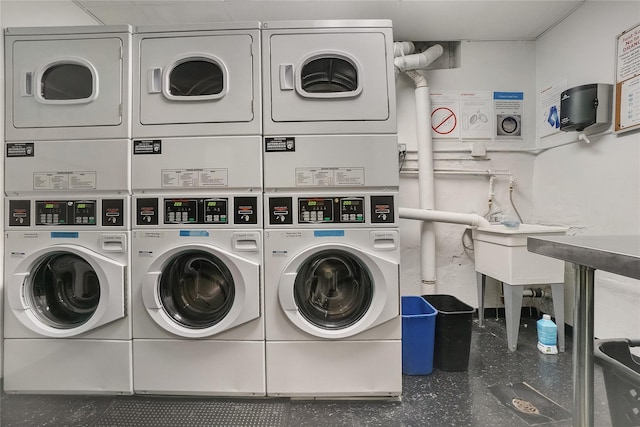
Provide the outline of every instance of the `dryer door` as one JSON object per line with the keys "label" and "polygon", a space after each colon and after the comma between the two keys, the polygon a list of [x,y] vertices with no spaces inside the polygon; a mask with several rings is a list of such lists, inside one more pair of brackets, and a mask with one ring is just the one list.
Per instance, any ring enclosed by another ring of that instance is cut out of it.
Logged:
{"label": "dryer door", "polygon": [[138,88],[140,100],[139,111],[141,125],[168,124],[184,124],[238,122],[250,122],[254,119],[253,93],[256,86],[253,60],[252,49],[253,37],[249,34],[229,34],[175,37],[155,37],[143,38],[140,42],[140,83]]}
{"label": "dryer door", "polygon": [[11,98],[13,105],[13,115],[12,126],[19,128],[42,128],[104,126],[116,126],[122,123],[122,95],[124,73],[122,55],[123,44],[121,38],[89,38],[79,39],[20,40],[13,43],[11,63],[6,65],[12,67],[12,91],[6,95]]}
{"label": "dryer door", "polygon": [[285,269],[279,285],[279,300],[282,308],[290,320],[300,329],[315,336],[323,338],[343,338],[355,335],[394,318],[399,315],[398,264],[361,251],[356,248],[345,245],[320,245],[303,252],[294,258]]}
{"label": "dryer door", "polygon": [[125,265],[82,247],[69,245],[57,245],[36,252],[27,257],[14,271],[7,286],[7,296],[10,307],[20,322],[38,334],[49,337],[71,337],[78,336],[125,316],[125,299],[126,269]]}
{"label": "dryer door", "polygon": [[260,317],[260,269],[259,264],[222,251],[210,245],[189,245],[179,247],[167,252],[161,256],[151,265],[142,285],[142,297],[147,312],[160,327],[178,336],[195,338],[211,336]]}
{"label": "dryer door", "polygon": [[271,119],[275,122],[384,121],[390,118],[388,62],[384,33],[363,33],[278,34],[270,36],[269,81],[264,84],[270,85],[271,97]]}

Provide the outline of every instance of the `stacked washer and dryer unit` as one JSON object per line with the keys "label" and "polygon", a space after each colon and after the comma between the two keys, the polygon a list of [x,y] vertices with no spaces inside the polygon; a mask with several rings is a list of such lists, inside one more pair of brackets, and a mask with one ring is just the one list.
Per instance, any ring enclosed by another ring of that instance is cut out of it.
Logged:
{"label": "stacked washer and dryer unit", "polygon": [[6,30],[5,281],[4,389],[11,392],[83,393],[130,393],[324,397],[398,396],[401,392],[401,346],[399,284],[399,240],[396,200],[398,190],[396,118],[391,22],[387,21],[307,21],[203,25],[138,27],[134,32],[128,26],[10,29]]}
{"label": "stacked washer and dryer unit", "polygon": [[130,229],[129,225],[130,185],[128,170],[130,155],[130,66],[131,29],[128,25],[66,28],[9,28],[5,30],[6,136],[5,156],[4,351],[4,390],[17,393],[132,393],[132,328],[130,298]]}
{"label": "stacked washer and dryer unit", "polygon": [[266,368],[268,395],[303,397],[393,397],[401,394],[401,329],[399,283],[400,249],[396,201],[399,183],[397,160],[397,134],[391,21],[301,21],[297,22],[267,22],[263,24],[264,170]]}
{"label": "stacked washer and dryer unit", "polygon": [[133,217],[132,258],[134,389],[136,393],[265,396],[265,357],[262,275],[262,190],[260,24],[255,22],[181,26],[177,27],[157,26],[137,27],[134,32],[133,151],[132,157]]}

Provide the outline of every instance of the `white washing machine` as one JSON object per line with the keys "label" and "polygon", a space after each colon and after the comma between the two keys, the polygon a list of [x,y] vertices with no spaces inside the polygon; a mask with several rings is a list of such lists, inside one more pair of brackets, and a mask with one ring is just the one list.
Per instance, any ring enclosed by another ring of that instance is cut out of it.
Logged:
{"label": "white washing machine", "polygon": [[5,82],[6,100],[5,121],[6,141],[130,138],[131,72],[131,27],[127,25],[115,26],[5,28]]}
{"label": "white washing machine", "polygon": [[141,26],[134,29],[134,75],[136,80],[134,94],[133,134],[135,138],[175,136],[242,135],[260,135],[262,115],[260,55],[260,24],[256,22],[236,22],[199,25],[167,26]]}
{"label": "white washing machine", "polygon": [[265,396],[265,354],[262,282],[262,201],[259,195],[240,195],[203,196],[190,194],[177,197],[157,196],[135,196],[136,212],[133,236],[133,265],[132,269],[133,317],[134,389],[135,393],[190,395]]}
{"label": "white washing machine", "polygon": [[210,192],[236,194],[249,192],[262,193],[262,138],[257,135],[251,136],[206,137],[180,137],[149,139],[134,139],[131,171],[132,175],[132,186],[134,194],[147,193],[167,193]]}
{"label": "white washing machine", "polygon": [[129,194],[131,190],[129,167],[131,156],[131,143],[130,139],[106,140],[84,140],[12,142],[6,143],[5,162],[5,193],[10,196],[22,196],[30,194],[39,194],[74,193]]}
{"label": "white washing machine", "polygon": [[396,193],[371,194],[350,192],[316,192],[311,195],[285,194],[265,194],[265,298],[267,394],[271,396],[320,397],[398,397],[401,393],[401,332],[399,274],[400,248],[394,200]]}
{"label": "white washing machine", "polygon": [[262,39],[263,49],[264,135],[316,134],[397,133],[392,24],[390,20],[346,20],[342,21],[288,21],[263,23]]}
{"label": "white washing machine", "polygon": [[129,297],[130,232],[128,222],[130,197],[95,198],[89,194],[82,198],[7,198],[5,220],[4,383],[4,391],[19,393],[132,394],[132,326]]}

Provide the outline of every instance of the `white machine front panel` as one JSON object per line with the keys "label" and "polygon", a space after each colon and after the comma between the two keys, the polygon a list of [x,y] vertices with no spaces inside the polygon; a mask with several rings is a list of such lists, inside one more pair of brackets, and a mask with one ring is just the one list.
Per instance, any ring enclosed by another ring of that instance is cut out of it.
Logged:
{"label": "white machine front panel", "polygon": [[392,64],[392,37],[390,28],[355,29],[273,30],[263,32],[264,53],[265,120],[265,134],[271,135],[275,132],[290,131],[301,133],[353,133],[376,132],[392,133],[396,131],[395,102],[395,80]]}
{"label": "white machine front panel", "polygon": [[148,140],[133,139],[132,172],[132,189],[137,193],[143,192],[226,191],[246,191],[251,190],[262,191],[262,141],[260,136],[232,137],[167,138]]}
{"label": "white machine front panel", "polygon": [[246,396],[265,396],[265,341],[158,340],[134,339],[134,391],[139,394]]}
{"label": "white machine front panel", "polygon": [[4,390],[9,392],[47,394],[133,394],[132,340],[112,340],[18,339],[5,340]]}
{"label": "white machine front panel", "polygon": [[48,139],[72,139],[95,137],[127,137],[129,132],[128,99],[123,99],[128,92],[130,71],[129,67],[130,35],[109,34],[102,36],[78,36],[6,37],[7,65],[10,69],[7,78],[7,140]]}
{"label": "white machine front panel", "polygon": [[333,340],[400,339],[399,254],[398,230],[349,230],[305,230],[270,230],[265,233],[265,316],[267,341],[305,341],[323,339]]}
{"label": "white machine front panel", "polygon": [[177,230],[158,229],[135,231],[132,239],[133,259],[132,285],[134,318],[133,329],[135,338],[242,340],[246,339],[257,340],[264,339],[264,321],[262,315],[262,236],[261,230],[247,231],[217,230]]}
{"label": "white machine front panel", "polygon": [[317,397],[384,397],[399,396],[402,392],[402,374],[401,369],[402,361],[401,340],[349,341],[281,342],[266,342],[267,379],[267,396]]}
{"label": "white machine front panel", "polygon": [[[258,65],[260,46],[258,29],[242,33],[226,32],[191,34],[186,33],[157,35],[153,34],[137,35],[135,40],[139,42],[140,61],[138,73],[140,82],[135,92],[140,102],[136,104],[136,115],[134,136],[237,134],[260,134],[261,101],[259,96],[260,78]],[[216,124],[235,123],[237,127],[234,133]],[[190,126],[163,126],[172,129],[165,133],[161,125],[194,125]],[[197,127],[204,124],[211,125],[207,127]],[[144,130],[148,125],[151,130]]]}
{"label": "white machine front panel", "polygon": [[131,188],[128,167],[130,162],[131,144],[130,140],[69,140],[65,141],[43,141],[12,143],[6,143],[5,174],[5,192],[9,195],[70,193],[89,192],[104,192],[129,193]]}
{"label": "white machine front panel", "polygon": [[13,231],[5,232],[5,338],[41,338],[48,337],[56,339],[131,339],[131,321],[129,304],[129,232],[117,232],[111,233],[62,231],[52,232],[40,232],[32,230],[23,232]]}
{"label": "white machine front panel", "polygon": [[277,189],[293,189],[303,191],[314,191],[320,189],[345,188],[362,190],[376,188],[397,188],[399,184],[399,175],[397,137],[393,135],[354,135],[342,136],[325,135],[321,136],[289,136],[264,138],[264,186],[266,191]]}

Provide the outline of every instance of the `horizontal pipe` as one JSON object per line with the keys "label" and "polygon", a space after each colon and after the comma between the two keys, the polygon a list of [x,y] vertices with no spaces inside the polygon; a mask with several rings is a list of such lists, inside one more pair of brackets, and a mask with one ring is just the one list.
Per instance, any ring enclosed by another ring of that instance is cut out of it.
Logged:
{"label": "horizontal pipe", "polygon": [[549,289],[535,288],[531,288],[527,289],[523,289],[523,297],[538,298],[549,298],[553,297]]}
{"label": "horizontal pipe", "polygon": [[459,213],[433,210],[429,210],[410,208],[399,207],[399,214],[400,218],[411,219],[432,222],[438,222],[460,224],[482,227],[490,227],[489,221],[485,218],[479,215],[470,213]]}
{"label": "horizontal pipe", "polygon": [[[449,174],[454,175],[458,174],[463,175],[473,175],[492,176],[496,176],[500,175],[505,176],[512,176],[512,173],[507,171],[505,172],[501,171],[481,170],[473,170],[451,169],[442,169],[436,168],[433,173],[440,174]],[[405,173],[412,174],[418,173],[418,168],[402,168],[401,173]]]}

